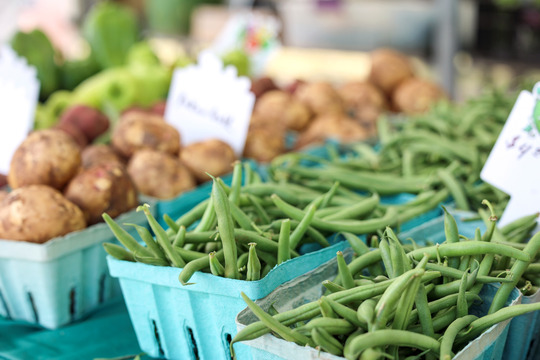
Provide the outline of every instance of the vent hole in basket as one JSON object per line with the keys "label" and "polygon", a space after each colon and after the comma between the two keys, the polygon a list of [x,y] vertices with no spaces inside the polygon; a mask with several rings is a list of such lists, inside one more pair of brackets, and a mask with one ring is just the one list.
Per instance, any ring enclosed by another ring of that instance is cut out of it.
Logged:
{"label": "vent hole in basket", "polygon": [[29,301],[31,308],[33,312],[35,322],[39,322],[39,317],[38,313],[32,294],[29,292],[27,292],[28,301]]}
{"label": "vent hole in basket", "polygon": [[70,309],[69,307],[71,319],[73,320],[75,316],[76,312],[76,293],[75,288],[72,288],[69,295],[70,297]]}
{"label": "vent hole in basket", "polygon": [[98,301],[100,304],[104,302],[105,298],[105,290],[106,274],[102,274],[99,281],[99,288]]}
{"label": "vent hole in basket", "polygon": [[161,343],[159,332],[156,324],[155,320],[152,320],[153,327],[154,331],[154,335],[158,346],[158,350],[160,355],[163,355],[164,353]]}
{"label": "vent hole in basket", "polygon": [[2,292],[0,290],[0,301],[2,305],[5,310],[5,318],[10,319],[11,319],[11,315],[8,308],[7,303],[4,297]]}
{"label": "vent hole in basket", "polygon": [[200,359],[199,357],[197,344],[192,330],[191,328],[187,327],[187,331],[189,336],[189,341],[191,342],[194,359],[198,360]]}
{"label": "vent hole in basket", "polygon": [[230,351],[230,346],[232,339],[232,338],[231,334],[225,333],[224,336],[225,344],[224,342],[225,351],[227,358],[233,359],[232,358]]}

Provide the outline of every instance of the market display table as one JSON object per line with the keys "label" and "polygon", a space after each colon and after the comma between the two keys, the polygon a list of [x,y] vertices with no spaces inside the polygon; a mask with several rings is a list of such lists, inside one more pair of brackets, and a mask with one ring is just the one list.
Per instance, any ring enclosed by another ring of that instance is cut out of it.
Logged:
{"label": "market display table", "polygon": [[68,326],[53,330],[47,330],[41,327],[26,323],[0,318],[0,360],[40,360],[53,359],[58,360],[110,358],[137,354],[141,352],[124,302],[121,298],[109,302],[88,317]]}

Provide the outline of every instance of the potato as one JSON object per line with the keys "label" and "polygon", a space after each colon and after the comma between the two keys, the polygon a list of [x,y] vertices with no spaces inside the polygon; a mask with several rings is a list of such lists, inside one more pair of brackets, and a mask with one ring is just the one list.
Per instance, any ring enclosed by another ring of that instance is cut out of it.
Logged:
{"label": "potato", "polygon": [[3,174],[0,173],[0,188],[1,188],[7,185],[7,176]]}
{"label": "potato", "polygon": [[201,142],[193,143],[183,148],[180,153],[180,158],[194,176],[198,182],[204,182],[211,179],[206,172],[214,176],[220,176],[228,173],[232,171],[233,163],[236,159],[235,151],[226,143],[218,139],[210,139]]}
{"label": "potato", "polygon": [[174,197],[185,191],[192,189],[196,187],[196,181],[185,165],[177,158],[165,153],[148,149],[144,149],[136,152],[129,161],[127,169],[129,174],[133,180],[138,191],[146,195],[162,199],[169,199]]}
{"label": "potato", "polygon": [[45,185],[31,185],[16,189],[7,195],[0,203],[0,238],[41,243],[51,239],[86,227],[86,222],[82,211],[77,206],[67,199],[57,190]]}
{"label": "potato", "polygon": [[262,122],[271,125],[279,124],[290,130],[301,131],[307,126],[311,119],[311,114],[308,108],[302,103],[294,98],[289,94],[283,91],[277,90],[272,90],[264,94],[255,105],[254,112],[256,116],[260,117]]}
{"label": "potato", "polygon": [[164,117],[165,112],[166,108],[166,104],[167,104],[165,100],[161,100],[163,101],[156,102],[151,108],[150,111],[153,113],[162,117]]}
{"label": "potato", "polygon": [[384,93],[370,82],[364,81],[360,81],[356,82],[349,82],[337,89],[339,94],[343,100],[345,107],[348,111],[356,111],[356,109],[366,106],[374,107],[378,109],[382,109],[386,108],[386,101]]}
{"label": "potato", "polygon": [[321,82],[316,82],[314,83],[300,84],[294,94],[295,98],[307,106],[311,112],[317,115],[321,115],[327,113],[339,113],[344,112],[343,102],[337,91],[329,83]]}
{"label": "potato", "polygon": [[285,134],[283,130],[278,127],[267,125],[251,125],[247,135],[243,156],[245,157],[254,159],[261,162],[269,162],[275,157],[285,152]]}
{"label": "potato", "polygon": [[112,144],[115,150],[119,152],[122,156],[129,158],[136,151],[142,149],[152,149],[168,153],[172,155],[178,155],[180,147],[180,134],[173,126],[165,122],[163,118],[157,115],[138,112],[128,112],[122,116],[112,135]]}
{"label": "potato", "polygon": [[87,147],[83,150],[81,154],[82,162],[82,168],[86,169],[99,164],[107,163],[111,162],[116,163],[123,164],[122,160],[114,150],[111,146],[103,144],[95,144]]}
{"label": "potato", "polygon": [[107,131],[109,127],[109,119],[102,113],[98,110],[84,105],[76,105],[67,109],[62,115],[59,122],[60,126],[67,124],[70,124],[80,129],[85,136],[89,144],[96,138]]}
{"label": "potato", "polygon": [[328,139],[335,139],[344,142],[351,142],[365,140],[370,136],[369,132],[357,122],[353,119],[343,114],[328,114],[316,118],[305,132],[301,133],[295,146],[298,149],[311,144],[321,143]]}
{"label": "potato", "polygon": [[72,177],[76,174],[81,163],[80,149],[75,140],[61,130],[55,129],[38,130],[32,133],[22,142],[13,155],[8,176],[8,184],[14,189],[27,185],[39,184],[48,185],[59,190],[63,188]]}
{"label": "potato", "polygon": [[126,169],[123,165],[116,163],[106,163],[91,167],[80,172],[68,185],[65,191],[66,198],[74,203],[81,208],[88,224],[93,224],[102,221],[102,214],[105,212],[113,218],[137,206],[138,205],[137,192],[132,180],[128,174]]}
{"label": "potato", "polygon": [[277,90],[278,88],[272,79],[268,77],[261,77],[261,78],[253,80],[252,82],[250,91],[254,94],[257,100],[268,91]]}
{"label": "potato", "polygon": [[405,80],[413,76],[414,70],[412,65],[406,55],[391,49],[383,49],[385,48],[376,50],[371,53],[371,60],[372,64],[369,76],[370,81],[384,92],[387,96],[391,96],[392,93],[399,84]]}
{"label": "potato", "polygon": [[72,137],[77,143],[80,147],[82,149],[84,149],[88,144],[88,140],[86,136],[81,129],[77,127],[77,126],[70,123],[62,123],[64,124],[59,123],[53,128],[58,129],[64,131],[64,132]]}
{"label": "potato", "polygon": [[446,94],[442,88],[431,82],[417,78],[413,78],[402,83],[396,90],[392,99],[396,110],[410,115],[419,114],[425,112],[436,102],[447,98]]}

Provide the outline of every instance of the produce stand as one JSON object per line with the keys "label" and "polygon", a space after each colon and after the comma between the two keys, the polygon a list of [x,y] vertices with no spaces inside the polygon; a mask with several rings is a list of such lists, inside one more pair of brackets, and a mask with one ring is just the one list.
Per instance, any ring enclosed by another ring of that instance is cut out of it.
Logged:
{"label": "produce stand", "polygon": [[[533,76],[506,89],[491,89],[457,104],[456,65],[466,64],[467,56],[455,57],[459,47],[458,14],[474,6],[446,0],[423,4],[410,0],[391,10],[378,2],[292,1],[258,12],[243,13],[210,0],[181,5],[171,1],[85,1],[72,36],[80,36],[88,51],[63,46],[55,30],[17,28],[9,43],[0,45],[0,101],[0,119],[15,119],[0,126],[0,184],[0,359],[191,360],[385,359],[540,360],[540,214],[536,168],[540,154],[540,85]],[[327,41],[335,32],[343,50],[295,47],[284,40],[297,38],[300,24],[325,21],[316,40]],[[206,16],[232,19],[211,45],[188,38],[189,28],[203,30]],[[384,44],[405,47],[432,39],[434,70],[420,48],[413,55],[376,45],[354,51],[353,43],[387,38]],[[370,31],[347,32],[346,9],[363,16],[362,25],[385,25],[390,32]],[[418,20],[416,29],[405,26],[409,17]],[[426,28],[438,30],[429,37]]]}

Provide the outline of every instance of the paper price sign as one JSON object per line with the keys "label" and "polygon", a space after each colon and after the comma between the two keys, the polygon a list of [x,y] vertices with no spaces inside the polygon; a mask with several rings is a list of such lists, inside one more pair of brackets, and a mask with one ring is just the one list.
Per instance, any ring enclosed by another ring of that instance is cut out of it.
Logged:
{"label": "paper price sign", "polygon": [[36,71],[34,67],[28,65],[25,59],[20,57],[8,46],[0,46],[0,173],[8,174],[12,155],[28,134],[32,130],[35,110],[37,104],[39,93],[39,84]]}
{"label": "paper price sign", "polygon": [[540,211],[540,83],[536,83],[532,93],[525,91],[521,92],[497,140],[487,160],[481,173],[481,179],[490,184],[509,194],[511,198],[499,223],[502,226],[523,216],[532,214]]}
{"label": "paper price sign", "polygon": [[180,131],[182,144],[186,145],[212,138],[216,138],[224,141],[230,145],[238,156],[242,156],[255,97],[250,91],[250,83],[249,79],[237,76],[235,68],[231,66],[224,68],[220,59],[210,52],[204,52],[199,56],[198,64],[175,70],[167,101],[165,113],[165,119]]}

